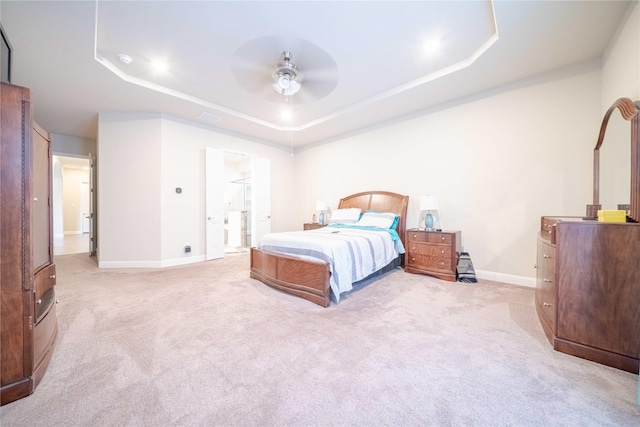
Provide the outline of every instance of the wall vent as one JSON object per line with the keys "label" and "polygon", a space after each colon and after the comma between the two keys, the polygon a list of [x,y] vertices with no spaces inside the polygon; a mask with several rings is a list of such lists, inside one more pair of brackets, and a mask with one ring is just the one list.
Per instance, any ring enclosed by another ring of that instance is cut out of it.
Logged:
{"label": "wall vent", "polygon": [[202,112],[198,117],[199,119],[212,123],[216,123],[221,120],[222,117],[213,114],[208,112]]}

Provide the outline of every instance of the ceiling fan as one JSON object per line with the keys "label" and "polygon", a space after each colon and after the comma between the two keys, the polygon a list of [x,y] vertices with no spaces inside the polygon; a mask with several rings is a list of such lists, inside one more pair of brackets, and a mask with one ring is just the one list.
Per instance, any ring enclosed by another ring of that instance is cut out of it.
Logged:
{"label": "ceiling fan", "polygon": [[[329,54],[314,44],[305,40],[287,38],[275,36],[268,36],[254,39],[244,44],[234,53],[231,68],[237,82],[250,93],[264,101],[276,103],[281,103],[283,95],[288,97],[293,103],[300,104],[316,101],[328,95],[336,88],[338,81],[338,66]],[[280,52],[280,61],[276,60],[275,52]],[[295,64],[292,52],[295,52]],[[287,49],[283,50],[284,45]]]}
{"label": "ceiling fan", "polygon": [[303,78],[303,74],[291,60],[293,55],[290,51],[285,51],[281,54],[283,61],[276,65],[272,75],[275,81],[273,88],[279,93],[286,96],[290,96],[296,94],[300,89]]}

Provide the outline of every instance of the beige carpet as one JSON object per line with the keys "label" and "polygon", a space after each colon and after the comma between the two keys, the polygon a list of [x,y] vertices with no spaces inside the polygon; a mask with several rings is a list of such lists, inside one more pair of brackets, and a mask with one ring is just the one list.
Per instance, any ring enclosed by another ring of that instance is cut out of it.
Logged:
{"label": "beige carpet", "polygon": [[248,254],[228,255],[222,260],[159,270],[99,270],[86,254],[57,256],[59,343],[46,375],[34,395],[0,408],[1,426],[313,426],[640,426],[640,410],[635,402],[638,376],[553,351],[540,328],[533,304],[534,290],[491,282],[453,283],[396,271],[347,295],[341,302],[326,309],[274,290],[248,277]]}

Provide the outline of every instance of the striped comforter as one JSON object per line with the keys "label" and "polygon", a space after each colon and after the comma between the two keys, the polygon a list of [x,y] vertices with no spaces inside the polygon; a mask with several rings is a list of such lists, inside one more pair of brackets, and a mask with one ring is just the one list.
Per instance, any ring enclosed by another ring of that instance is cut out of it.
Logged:
{"label": "striped comforter", "polygon": [[286,254],[313,261],[326,261],[330,267],[330,285],[335,298],[338,302],[341,294],[352,289],[352,284],[365,278],[388,264],[400,254],[404,253],[404,247],[399,239],[394,241],[391,234],[385,230],[376,230],[356,228],[338,228],[326,227],[308,231],[302,231],[266,234],[258,245],[259,249]]}

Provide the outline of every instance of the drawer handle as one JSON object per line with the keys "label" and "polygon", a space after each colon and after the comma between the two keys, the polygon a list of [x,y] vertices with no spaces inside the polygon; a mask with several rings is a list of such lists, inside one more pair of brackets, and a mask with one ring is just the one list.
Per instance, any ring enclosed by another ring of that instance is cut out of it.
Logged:
{"label": "drawer handle", "polygon": [[39,298],[36,302],[36,304],[40,305],[42,302],[41,298],[40,300]]}
{"label": "drawer handle", "polygon": [[445,263],[444,262],[440,262],[440,265],[444,266]]}
{"label": "drawer handle", "polygon": [[52,275],[50,275],[50,279],[55,279],[56,277],[56,275],[54,274]]}
{"label": "drawer handle", "polygon": [[441,253],[443,254],[446,252],[443,250],[441,250]]}
{"label": "drawer handle", "polygon": [[551,280],[550,279],[546,279],[545,277],[544,282],[547,283],[551,283]]}
{"label": "drawer handle", "polygon": [[412,247],[412,250],[415,250],[415,247]]}
{"label": "drawer handle", "polygon": [[551,307],[551,304],[550,304],[546,302],[544,302],[543,305],[545,307]]}
{"label": "drawer handle", "polygon": [[442,238],[441,236],[441,240],[444,241],[445,239],[444,235]]}
{"label": "drawer handle", "polygon": [[412,258],[412,261],[415,261],[415,258]]}
{"label": "drawer handle", "polygon": [[539,268],[537,264],[534,264],[534,269],[535,269]]}
{"label": "drawer handle", "polygon": [[412,236],[415,238],[417,238],[417,235],[415,234]]}
{"label": "drawer handle", "polygon": [[547,259],[551,258],[549,255],[543,254],[543,258]]}

